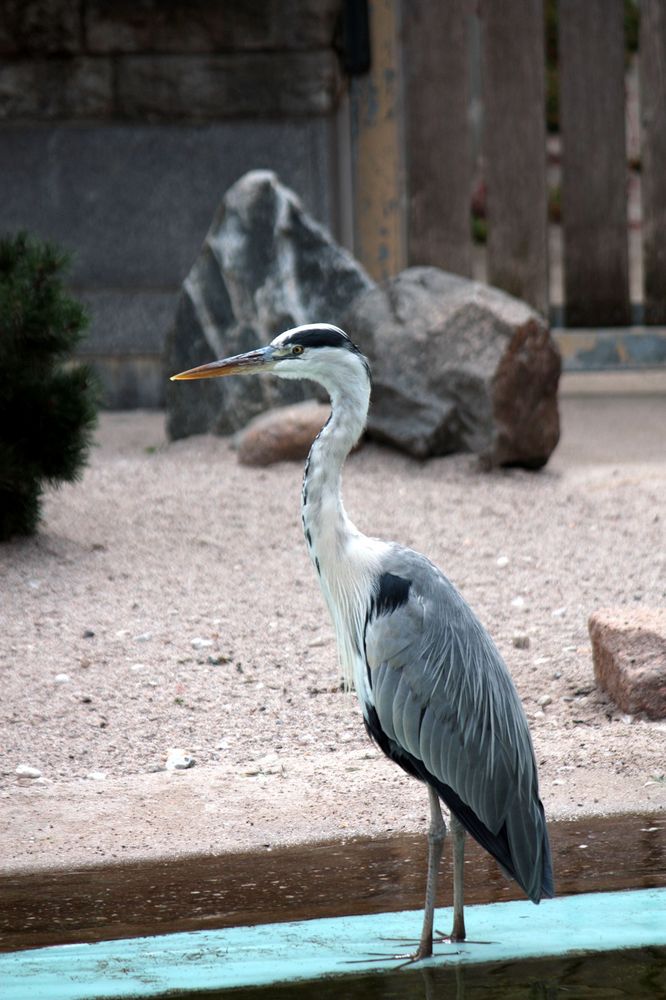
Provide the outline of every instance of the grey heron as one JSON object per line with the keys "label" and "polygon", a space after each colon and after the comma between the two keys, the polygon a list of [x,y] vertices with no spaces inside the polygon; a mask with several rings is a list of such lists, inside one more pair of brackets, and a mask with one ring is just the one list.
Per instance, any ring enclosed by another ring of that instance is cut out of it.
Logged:
{"label": "grey heron", "polygon": [[525,714],[508,670],[496,646],[458,590],[434,564],[416,551],[361,534],[348,518],[341,499],[341,473],[345,459],[365,429],[371,390],[370,364],[343,331],[326,323],[291,328],[263,348],[195,368],[171,377],[177,380],[270,372],[282,378],[316,380],[329,392],[332,413],[312,445],[306,464],[302,492],[302,523],[307,546],[332,618],[342,668],[347,685],[355,687],[368,733],[389,758],[428,787],[430,814],[426,892],[422,932],[414,960],[432,955],[436,881],[446,830],[439,801],[449,808],[454,866],[452,941],[465,940],[463,889],[464,841],[468,831],[535,903],[554,894],[550,849],[543,806],[539,796],[536,761]]}

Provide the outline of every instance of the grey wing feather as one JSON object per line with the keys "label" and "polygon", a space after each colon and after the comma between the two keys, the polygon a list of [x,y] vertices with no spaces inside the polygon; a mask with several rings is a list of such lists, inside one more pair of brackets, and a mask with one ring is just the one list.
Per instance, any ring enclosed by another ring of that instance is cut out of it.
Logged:
{"label": "grey wing feather", "polygon": [[397,607],[369,616],[365,634],[365,651],[375,711],[384,734],[395,746],[422,763],[429,774],[452,790],[494,836],[505,830],[518,880],[532,898],[540,898],[543,878],[545,889],[551,859],[541,857],[548,849],[542,807],[538,797],[536,765],[526,718],[509,672],[494,644],[460,594],[438,569],[418,554],[396,547],[386,564],[385,571],[411,581],[407,599]]}

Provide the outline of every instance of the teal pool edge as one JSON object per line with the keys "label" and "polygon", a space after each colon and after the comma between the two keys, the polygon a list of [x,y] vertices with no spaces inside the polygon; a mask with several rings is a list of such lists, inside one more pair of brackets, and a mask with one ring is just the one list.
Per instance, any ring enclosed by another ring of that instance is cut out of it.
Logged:
{"label": "teal pool edge", "polygon": [[[98,998],[149,997],[172,991],[219,990],[395,969],[400,960],[394,956],[406,952],[418,936],[422,912],[405,912],[321,919],[80,944],[56,946],[0,955],[0,981],[3,1000],[94,1000]],[[470,942],[438,945],[431,964],[484,963],[666,945],[666,888],[570,896],[543,901],[538,907],[524,900],[466,907],[466,924]],[[450,930],[451,910],[437,910],[436,926],[442,931]]]}

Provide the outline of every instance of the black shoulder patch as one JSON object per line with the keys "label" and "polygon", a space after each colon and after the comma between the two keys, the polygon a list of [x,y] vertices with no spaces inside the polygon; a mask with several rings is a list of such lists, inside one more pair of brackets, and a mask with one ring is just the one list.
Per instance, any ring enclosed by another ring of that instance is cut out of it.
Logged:
{"label": "black shoulder patch", "polygon": [[389,614],[407,602],[412,581],[388,572],[379,576],[377,589],[374,599],[373,608],[375,615]]}

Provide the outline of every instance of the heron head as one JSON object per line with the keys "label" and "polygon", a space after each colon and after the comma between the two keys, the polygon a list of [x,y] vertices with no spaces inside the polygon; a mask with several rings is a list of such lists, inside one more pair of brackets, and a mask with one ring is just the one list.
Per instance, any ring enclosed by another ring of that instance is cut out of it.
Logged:
{"label": "heron head", "polygon": [[344,374],[350,375],[355,371],[364,371],[369,381],[370,374],[368,363],[347,335],[337,327],[327,324],[309,324],[290,329],[278,336],[266,347],[196,367],[172,376],[170,380],[188,380],[210,378],[232,375],[270,373],[289,379],[314,379],[328,387],[331,379]]}

